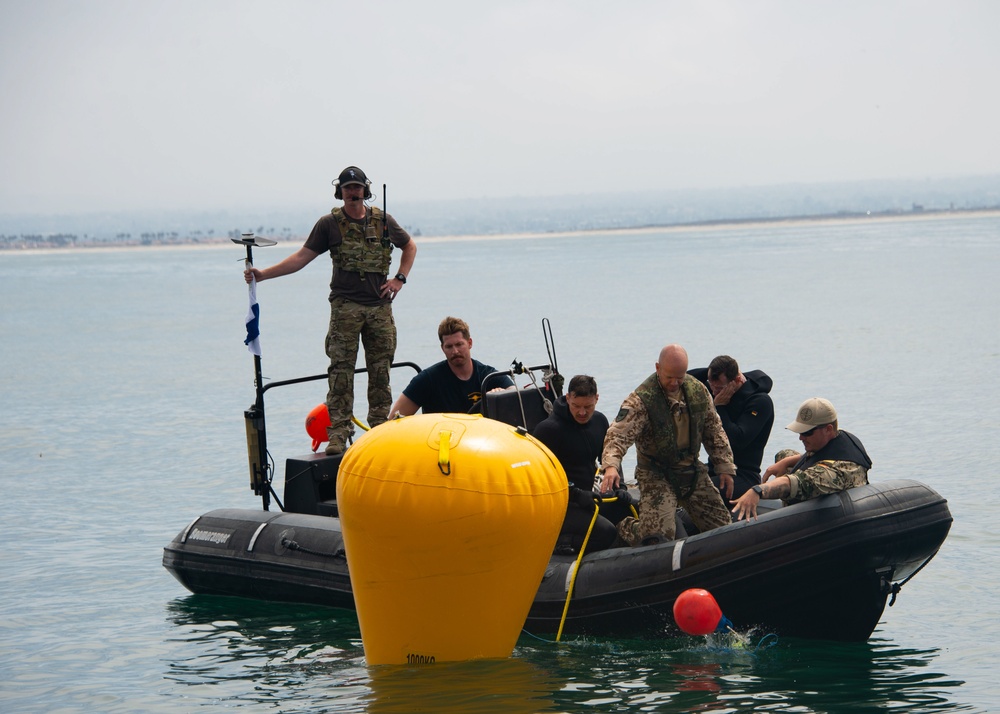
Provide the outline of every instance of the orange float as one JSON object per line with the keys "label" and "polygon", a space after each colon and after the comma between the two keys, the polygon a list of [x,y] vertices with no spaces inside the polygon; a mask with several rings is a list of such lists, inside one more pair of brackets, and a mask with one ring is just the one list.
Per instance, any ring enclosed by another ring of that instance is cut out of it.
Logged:
{"label": "orange float", "polygon": [[328,441],[327,429],[331,424],[326,403],[315,406],[309,413],[305,421],[305,426],[307,434],[312,438],[312,451],[316,452],[321,443]]}
{"label": "orange float", "polygon": [[713,596],[707,590],[695,588],[686,590],[679,595],[673,604],[673,612],[675,621],[680,629],[690,635],[706,635],[715,632],[724,625],[728,623]]}

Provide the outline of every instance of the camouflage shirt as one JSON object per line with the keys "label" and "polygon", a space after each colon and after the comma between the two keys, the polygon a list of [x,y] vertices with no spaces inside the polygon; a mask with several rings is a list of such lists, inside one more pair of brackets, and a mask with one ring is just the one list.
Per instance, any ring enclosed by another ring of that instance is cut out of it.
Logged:
{"label": "camouflage shirt", "polygon": [[[610,425],[605,440],[601,461],[603,468],[614,467],[621,473],[621,462],[626,452],[634,444],[639,455],[652,455],[656,453],[656,434],[643,401],[634,390],[623,402],[617,417]],[[701,442],[708,454],[716,473],[734,475],[736,470],[730,445],[717,412],[709,398],[710,408],[707,410],[700,436]],[[697,450],[696,445],[691,444],[692,450]],[[704,389],[703,385],[698,384],[699,388]]]}
{"label": "camouflage shirt", "polygon": [[827,494],[841,491],[868,483],[868,469],[861,465],[850,461],[836,460],[825,460],[803,469],[788,474],[791,495],[784,499],[786,503],[795,503]]}

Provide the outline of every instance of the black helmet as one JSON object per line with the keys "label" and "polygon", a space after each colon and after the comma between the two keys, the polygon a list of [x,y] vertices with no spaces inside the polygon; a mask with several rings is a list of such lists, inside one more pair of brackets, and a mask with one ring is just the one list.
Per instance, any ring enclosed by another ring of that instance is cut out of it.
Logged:
{"label": "black helmet", "polygon": [[371,199],[372,195],[370,188],[371,183],[361,169],[355,166],[349,166],[340,173],[339,178],[332,182],[335,187],[335,198],[342,199],[342,194],[341,187],[348,185],[355,184],[364,186],[365,190],[364,195],[364,199]]}

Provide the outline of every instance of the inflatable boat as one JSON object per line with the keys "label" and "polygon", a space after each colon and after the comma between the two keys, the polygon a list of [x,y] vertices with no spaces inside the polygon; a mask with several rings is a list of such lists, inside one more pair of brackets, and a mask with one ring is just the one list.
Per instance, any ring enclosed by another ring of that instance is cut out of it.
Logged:
{"label": "inflatable boat", "polygon": [[[946,500],[929,487],[913,480],[880,481],[787,507],[779,501],[762,501],[759,519],[736,523],[704,533],[688,534],[680,520],[676,540],[633,548],[614,548],[581,556],[557,550],[550,558],[525,622],[526,632],[627,637],[660,637],[679,634],[672,617],[673,602],[685,589],[707,589],[737,628],[815,639],[867,641],[881,618],[887,601],[892,605],[903,586],[935,556],[950,530],[952,519]],[[283,500],[273,490],[265,435],[263,395],[267,388],[325,378],[325,374],[258,387],[257,402],[245,413],[252,489],[263,498],[263,510],[219,509],[194,518],[164,549],[163,564],[190,592],[356,608],[337,504],[337,476],[342,457],[313,453],[285,460]],[[544,402],[559,390],[553,358],[548,365],[526,368],[515,361],[508,375],[542,372],[543,380],[516,390],[485,395],[482,418],[495,419],[527,431],[545,415]],[[411,362],[394,365],[418,369]],[[269,510],[275,500],[282,510]]]}
{"label": "inflatable boat", "polygon": [[[895,600],[901,586],[929,562],[947,536],[952,520],[946,501],[929,487],[915,481],[899,480],[873,484],[770,511],[757,519],[660,544],[633,548],[614,548],[583,556],[553,554],[527,618],[524,629],[535,634],[558,632],[571,584],[573,588],[564,623],[565,633],[624,636],[664,636],[677,633],[672,616],[673,601],[685,590],[697,587],[711,592],[728,618],[740,629],[756,625],[763,631],[808,638],[854,641],[866,641],[878,623],[888,598]],[[191,592],[354,608],[350,577],[335,501],[325,499],[314,502],[315,513],[273,512],[244,509],[217,509],[196,518],[164,549],[163,564]],[[292,479],[306,480],[324,492],[336,478],[336,457],[314,456],[290,461]]]}

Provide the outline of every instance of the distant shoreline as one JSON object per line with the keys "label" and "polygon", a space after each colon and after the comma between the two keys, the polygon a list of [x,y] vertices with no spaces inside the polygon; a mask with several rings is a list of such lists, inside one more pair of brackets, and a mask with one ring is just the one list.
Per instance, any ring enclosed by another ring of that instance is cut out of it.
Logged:
{"label": "distant shoreline", "polygon": [[597,234],[627,234],[661,232],[668,233],[714,230],[731,230],[751,225],[763,227],[791,226],[813,224],[854,224],[897,221],[902,222],[930,220],[945,220],[950,218],[970,216],[1000,218],[1000,208],[977,208],[973,209],[946,209],[915,212],[902,212],[831,214],[824,215],[708,220],[685,223],[626,227],[581,229],[565,231],[531,232],[500,234],[476,234],[445,236],[420,236],[420,243],[479,240],[497,240],[568,237]]}
{"label": "distant shoreline", "polygon": [[[533,231],[497,234],[487,233],[433,236],[429,235],[415,235],[418,243],[559,238],[598,234],[630,234],[660,232],[673,233],[689,231],[730,230],[746,226],[773,227],[815,224],[855,224],[875,222],[943,220],[959,217],[1000,217],[1000,207],[960,209],[933,209],[909,211],[889,211],[873,213],[848,213],[751,218],[730,218],[694,221],[685,223],[578,229],[561,231]],[[148,250],[212,248],[236,245],[229,236],[214,238],[180,238],[169,240],[145,242],[135,241],[97,241],[67,245],[37,246],[0,246],[0,255],[52,253],[72,253],[84,251],[108,251],[142,249]],[[273,238],[279,244],[299,244],[305,240],[305,235]]]}

